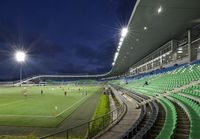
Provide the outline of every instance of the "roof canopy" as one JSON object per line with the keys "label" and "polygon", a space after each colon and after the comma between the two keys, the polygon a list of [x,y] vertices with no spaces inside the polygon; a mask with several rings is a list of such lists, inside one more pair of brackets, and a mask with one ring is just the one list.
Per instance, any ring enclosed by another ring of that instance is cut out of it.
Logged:
{"label": "roof canopy", "polygon": [[[109,76],[117,75],[121,74],[125,72],[133,65],[153,51],[157,49],[162,46],[162,45],[193,26],[200,23],[200,1],[198,0],[141,0],[137,0],[136,4],[131,17],[129,21],[128,28],[129,31],[123,43],[119,53],[118,57],[114,66],[112,70],[109,74]],[[161,6],[162,11],[158,12],[158,11]]]}

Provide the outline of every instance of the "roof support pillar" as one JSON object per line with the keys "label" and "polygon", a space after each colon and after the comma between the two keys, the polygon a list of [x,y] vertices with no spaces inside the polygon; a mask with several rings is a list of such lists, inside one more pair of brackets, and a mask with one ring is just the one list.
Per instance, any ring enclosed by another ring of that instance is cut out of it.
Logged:
{"label": "roof support pillar", "polygon": [[164,67],[163,66],[162,56],[161,58],[160,56],[160,68]]}
{"label": "roof support pillar", "polygon": [[188,43],[188,50],[189,62],[191,62],[195,60],[197,60],[197,45],[192,45],[191,41],[192,43],[192,34],[191,36],[192,31],[190,30],[187,31]]}
{"label": "roof support pillar", "polygon": [[172,49],[172,56],[173,62],[176,62],[177,58],[177,50],[178,44],[177,40],[172,40],[172,44],[171,47],[172,45],[171,51]]}
{"label": "roof support pillar", "polygon": [[160,55],[159,60],[160,64],[160,68],[164,67],[163,66],[162,53],[160,50]]}
{"label": "roof support pillar", "polygon": [[147,67],[148,64],[147,63],[145,64],[146,72],[148,69],[148,65]]}
{"label": "roof support pillar", "polygon": [[191,54],[192,56],[191,49],[191,30],[188,30],[187,32],[188,46],[188,50],[189,62],[191,62],[192,61],[191,56],[192,58]]}

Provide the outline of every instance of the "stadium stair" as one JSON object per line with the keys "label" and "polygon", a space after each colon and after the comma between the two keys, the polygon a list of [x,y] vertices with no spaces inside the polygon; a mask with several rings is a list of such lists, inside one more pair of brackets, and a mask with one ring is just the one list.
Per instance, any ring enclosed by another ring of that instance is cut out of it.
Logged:
{"label": "stadium stair", "polygon": [[[138,119],[126,133],[119,138],[121,139],[142,138],[146,138],[148,135],[153,126],[156,121],[158,116],[159,108],[156,102],[154,101],[152,102],[151,102],[146,105],[142,105],[141,108],[142,110],[140,115]],[[141,102],[148,98],[148,97],[145,96],[140,94],[131,93],[128,91],[125,92],[132,97],[137,96],[140,98],[139,102]],[[134,95],[131,95],[132,94]],[[155,129],[156,131],[156,128]]]}
{"label": "stadium stair", "polygon": [[165,119],[165,115],[166,115],[165,111],[163,107],[159,102],[158,104],[159,110],[157,119],[156,120],[153,126],[150,131],[150,134],[148,136],[149,139],[155,139],[160,132],[162,128],[164,125]]}
{"label": "stadium stair", "polygon": [[133,136],[133,139],[143,138],[147,138],[152,127],[155,123],[156,120],[158,116],[158,113],[159,109],[157,103],[154,101],[150,103],[149,102],[149,106],[147,106],[147,111],[145,116],[141,123],[138,125],[137,130],[138,128],[136,135]]}
{"label": "stadium stair", "polygon": [[177,115],[176,131],[175,132],[174,138],[179,139],[188,139],[189,137],[190,123],[188,118],[185,112],[182,108],[183,107],[180,107],[177,103],[173,102],[174,105],[176,109]]}
{"label": "stadium stair", "polygon": [[142,112],[143,114],[143,109],[136,109],[136,101],[140,101],[141,100],[138,96],[138,98],[133,98],[127,95],[120,95],[125,91],[119,88],[112,87],[113,92],[117,91],[120,96],[122,97],[122,101],[127,105],[127,110],[125,114],[119,122],[108,130],[102,135],[97,138],[100,139],[116,139],[118,138],[128,131],[132,126],[139,118],[141,114]]}

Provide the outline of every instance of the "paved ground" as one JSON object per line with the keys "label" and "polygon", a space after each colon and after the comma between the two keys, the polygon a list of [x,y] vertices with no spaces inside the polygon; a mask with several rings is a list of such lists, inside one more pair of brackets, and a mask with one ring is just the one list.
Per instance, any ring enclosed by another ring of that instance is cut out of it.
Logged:
{"label": "paved ground", "polygon": [[[116,109],[116,106],[114,101],[111,95],[109,95],[110,109],[110,111],[112,111]],[[118,115],[117,111],[114,111],[112,117],[112,121],[114,121],[117,117],[117,113]]]}
{"label": "paved ground", "polygon": [[[136,109],[136,101],[130,97],[126,95],[123,95],[125,96],[121,99],[123,99],[127,106],[127,111],[125,115],[119,123],[117,124],[104,134],[97,139],[117,139],[127,131],[133,124],[138,118],[141,111],[141,109]],[[118,93],[120,93],[119,91]]]}
{"label": "paved ground", "polygon": [[[31,133],[33,133],[37,135],[46,135],[46,134],[58,131],[71,127],[73,127],[80,124],[88,121],[91,120],[92,117],[99,99],[100,93],[97,93],[92,96],[86,101],[78,108],[68,117],[56,128],[41,128],[23,127],[18,127],[4,126],[0,126],[0,135],[27,135]],[[83,132],[85,132],[85,127],[81,127],[83,128],[78,130],[80,130]]]}

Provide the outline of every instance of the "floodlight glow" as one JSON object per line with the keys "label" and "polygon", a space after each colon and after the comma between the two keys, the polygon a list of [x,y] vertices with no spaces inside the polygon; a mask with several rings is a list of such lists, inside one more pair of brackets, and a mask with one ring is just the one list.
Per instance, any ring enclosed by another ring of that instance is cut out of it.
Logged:
{"label": "floodlight glow", "polygon": [[123,28],[121,34],[122,37],[125,37],[126,36],[128,32],[128,28]]}
{"label": "floodlight glow", "polygon": [[119,42],[120,47],[122,44],[122,42]]}
{"label": "floodlight glow", "polygon": [[115,57],[117,57],[119,53],[117,51],[115,55],[117,56]]}
{"label": "floodlight glow", "polygon": [[120,38],[120,42],[123,42],[123,38],[124,37]]}
{"label": "floodlight glow", "polygon": [[117,55],[115,55],[114,60],[114,62],[117,58]]}
{"label": "floodlight glow", "polygon": [[23,51],[17,51],[15,54],[16,61],[19,62],[24,62],[26,57],[26,53]]}
{"label": "floodlight glow", "polygon": [[162,12],[162,7],[160,6],[157,11],[158,11],[158,14]]}
{"label": "floodlight glow", "polygon": [[147,27],[145,25],[144,30],[147,30]]}
{"label": "floodlight glow", "polygon": [[183,48],[181,47],[179,48],[177,49],[179,50],[183,50]]}

